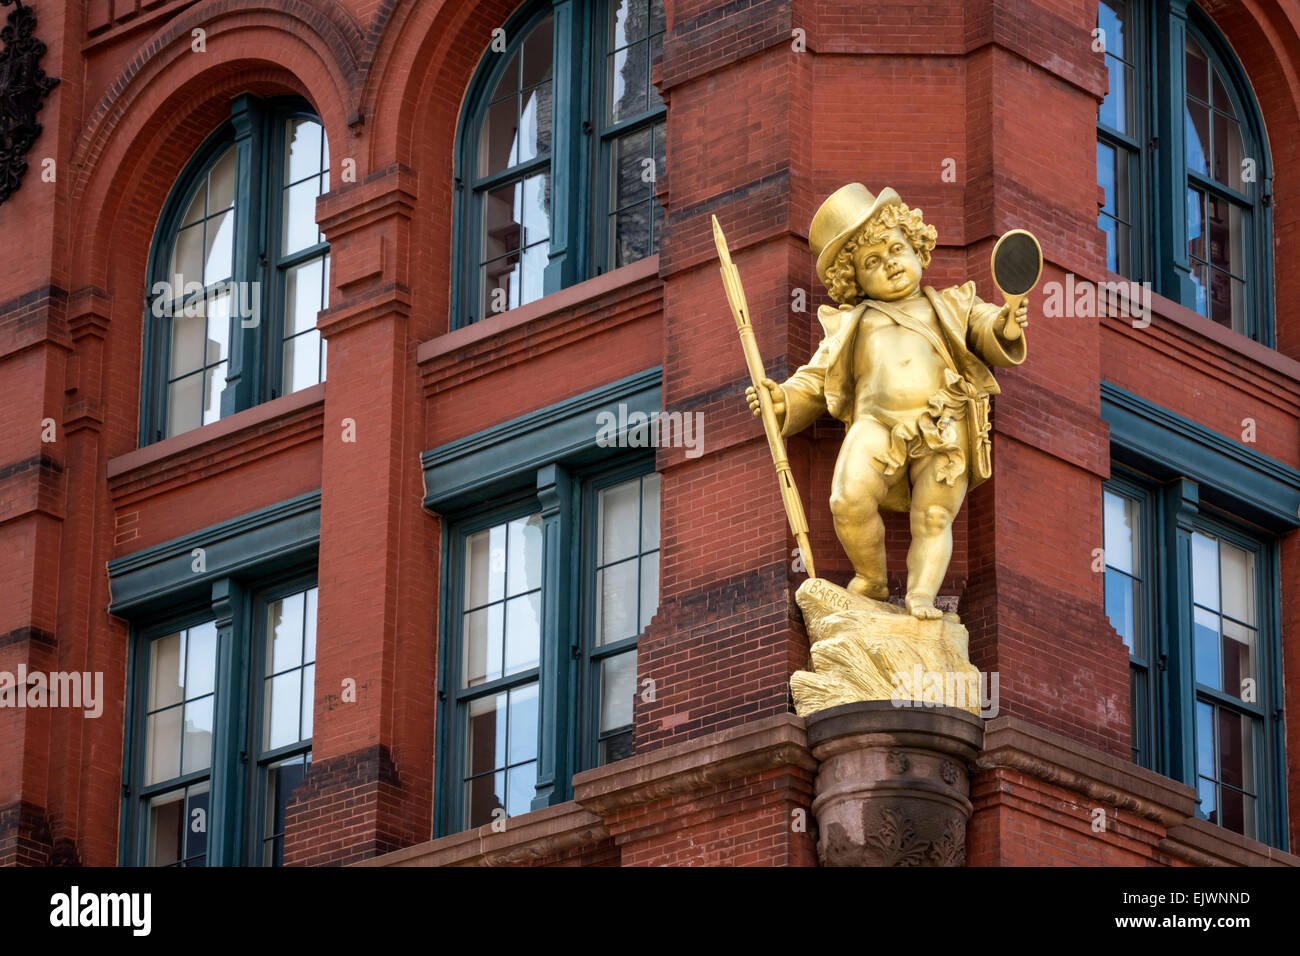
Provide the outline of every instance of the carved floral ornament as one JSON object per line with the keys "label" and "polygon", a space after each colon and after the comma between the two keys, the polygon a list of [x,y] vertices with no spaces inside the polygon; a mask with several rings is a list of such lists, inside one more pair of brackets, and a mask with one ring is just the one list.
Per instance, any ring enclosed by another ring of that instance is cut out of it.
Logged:
{"label": "carved floral ornament", "polygon": [[46,76],[39,64],[47,49],[46,45],[35,36],[36,18],[35,11],[18,0],[0,0],[0,6],[15,6],[0,34],[0,130],[0,203],[4,202],[18,188],[27,169],[26,155],[40,135],[42,127],[35,119],[50,91],[61,81]]}

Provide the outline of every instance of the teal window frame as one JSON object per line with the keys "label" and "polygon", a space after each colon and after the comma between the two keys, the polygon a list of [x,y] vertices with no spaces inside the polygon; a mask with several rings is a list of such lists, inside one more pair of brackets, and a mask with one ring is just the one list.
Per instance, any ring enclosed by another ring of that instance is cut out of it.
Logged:
{"label": "teal window frame", "polygon": [[[1102,382],[1101,411],[1111,433],[1112,487],[1141,492],[1151,504],[1149,578],[1152,582],[1155,668],[1151,703],[1155,757],[1149,768],[1196,789],[1199,785],[1196,722],[1197,701],[1212,699],[1261,721],[1256,750],[1257,834],[1252,838],[1287,851],[1288,837],[1281,617],[1280,537],[1300,528],[1300,472],[1108,382]],[[1196,682],[1192,552],[1192,534],[1200,531],[1255,553],[1258,681],[1256,707]]]}
{"label": "teal window frame", "polygon": [[[1135,281],[1150,282],[1157,293],[1197,312],[1197,298],[1189,252],[1188,195],[1190,186],[1232,202],[1243,210],[1242,234],[1246,284],[1243,334],[1269,348],[1275,344],[1272,241],[1272,163],[1259,104],[1237,57],[1210,18],[1188,0],[1127,0],[1133,15],[1135,131],[1128,135],[1102,123],[1099,107],[1097,134],[1099,153],[1102,145],[1130,152],[1130,269],[1117,272]],[[1212,66],[1221,73],[1240,122],[1244,155],[1256,159],[1255,181],[1243,192],[1189,171],[1187,162],[1185,46],[1189,36],[1204,50]]]}
{"label": "teal window frame", "polygon": [[[438,809],[435,836],[467,829],[464,795],[468,702],[537,681],[539,688],[537,788],[530,809],[540,809],[572,798],[571,775],[599,765],[600,661],[606,657],[636,649],[640,634],[599,648],[595,643],[595,554],[597,494],[605,487],[655,473],[652,453],[621,453],[606,465],[574,471],[551,465],[539,470],[537,492],[517,494],[450,520],[444,535],[444,563],[440,659],[449,665],[440,668],[441,726],[446,729],[439,748],[443,799]],[[472,688],[460,688],[464,653],[463,614],[466,539],[473,533],[539,512],[543,515],[541,651],[537,668],[514,673]]]}
{"label": "teal window frame", "polygon": [[[507,39],[505,52],[486,51],[470,83],[458,126],[454,153],[453,254],[450,328],[465,327],[493,313],[480,299],[478,276],[483,194],[490,188],[521,178],[525,171],[551,173],[549,262],[544,271],[543,297],[614,268],[608,233],[611,213],[610,146],[614,138],[665,121],[667,109],[662,103],[612,124],[605,121],[605,66],[609,52],[605,26],[614,0],[542,0],[524,5],[502,25]],[[477,175],[479,139],[491,93],[528,33],[549,14],[553,14],[552,135],[550,152],[484,178]],[[656,215],[652,214],[651,255],[657,251]],[[652,188],[652,209],[659,207]],[[663,172],[656,167],[656,181]]]}
{"label": "teal window frame", "polygon": [[[260,665],[266,652],[266,607],[280,597],[317,586],[320,492],[312,492],[114,560],[108,566],[113,598],[109,611],[132,625],[128,653],[119,856],[120,866],[138,866],[146,863],[148,797],[176,786],[185,776],[150,786],[144,784],[150,649],[152,642],[181,628],[215,621],[217,638],[212,761],[206,773],[209,778],[207,866],[261,865],[265,780],[260,760],[311,750],[307,739],[268,754],[261,753],[263,696]],[[203,563],[198,565],[195,549],[202,549]]]}
{"label": "teal window frame", "polygon": [[[591,617],[582,604],[592,568],[583,561],[593,532],[583,523],[584,513],[596,514],[583,495],[617,479],[655,472],[655,449],[633,434],[635,417],[661,410],[662,369],[657,366],[424,453],[421,457],[425,475],[425,509],[442,516],[438,662],[438,700],[433,837],[459,832],[464,810],[463,781],[465,722],[457,716],[462,648],[458,617],[463,605],[464,540],[472,531],[541,510],[542,520],[542,626],[539,669],[539,738],[536,810],[570,798],[572,774],[594,764],[596,741],[583,740],[599,718],[589,673],[602,655],[590,653]],[[627,426],[616,435],[603,436],[600,427],[604,415]]]}
{"label": "teal window frame", "polygon": [[[284,174],[285,122],[298,117],[322,122],[308,102],[298,96],[261,99],[245,93],[231,101],[231,117],[211,133],[187,163],[167,198],[150,247],[145,304],[139,442],[141,447],[167,438],[171,327],[171,316],[155,316],[156,283],[170,283],[170,252],[189,203],[211,169],[230,147],[236,150],[236,170],[233,248],[232,305],[241,303],[241,287],[258,290],[256,305],[260,319],[256,325],[245,328],[237,307],[230,310],[226,384],[221,395],[221,419],[284,394],[283,371],[285,279],[289,267],[324,254],[328,276],[329,243],[323,240],[308,248],[281,256],[280,236],[283,226],[282,191]],[[321,302],[325,302],[329,286],[326,282]]]}

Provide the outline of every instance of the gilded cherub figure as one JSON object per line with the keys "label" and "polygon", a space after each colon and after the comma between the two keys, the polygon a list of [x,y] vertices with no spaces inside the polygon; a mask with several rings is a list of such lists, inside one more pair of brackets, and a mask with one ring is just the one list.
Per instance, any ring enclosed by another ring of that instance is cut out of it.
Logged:
{"label": "gilded cherub figure", "polygon": [[[839,307],[822,306],[817,314],[825,336],[813,358],[782,385],[764,378],[784,437],[799,432],[827,411],[846,424],[846,433],[833,473],[830,506],[837,535],[856,572],[847,589],[882,602],[888,598],[884,525],[879,511],[909,512],[911,532],[905,605],[916,618],[930,619],[942,616],[934,602],[952,554],[952,524],[967,491],[990,476],[989,396],[1000,391],[987,365],[1010,367],[1025,361],[1027,311],[1023,301],[1015,311],[979,300],[973,281],[941,290],[919,285],[936,243],[937,233],[888,186],[875,196],[863,185],[855,182],[836,191],[820,206],[809,228],[809,241],[821,280]],[[750,407],[759,415],[758,395],[752,386],[746,391]]]}

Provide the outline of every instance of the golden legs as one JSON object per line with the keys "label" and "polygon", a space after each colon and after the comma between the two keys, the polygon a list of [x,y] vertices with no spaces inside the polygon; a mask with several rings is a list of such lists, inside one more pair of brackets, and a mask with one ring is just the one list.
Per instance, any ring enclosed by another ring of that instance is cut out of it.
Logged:
{"label": "golden legs", "polygon": [[847,590],[881,601],[888,599],[884,524],[879,511],[899,482],[907,480],[911,487],[910,527],[912,537],[907,559],[908,571],[906,606],[917,619],[941,618],[942,614],[933,604],[952,555],[952,524],[964,498],[967,482],[964,474],[951,486],[935,478],[936,455],[910,460],[908,469],[885,479],[874,457],[888,450],[890,432],[877,421],[864,418],[851,426],[843,444],[832,481],[831,508],[837,535],[856,572]]}

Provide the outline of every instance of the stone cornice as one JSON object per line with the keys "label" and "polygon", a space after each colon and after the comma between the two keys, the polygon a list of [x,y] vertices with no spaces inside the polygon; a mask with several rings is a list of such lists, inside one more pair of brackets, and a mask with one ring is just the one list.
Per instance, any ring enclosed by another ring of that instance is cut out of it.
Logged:
{"label": "stone cornice", "polygon": [[490,824],[430,841],[360,862],[355,866],[490,866],[515,865],[550,856],[574,847],[594,845],[608,838],[609,834],[600,818],[571,801],[506,820],[504,829],[496,830]]}
{"label": "stone cornice", "polygon": [[595,813],[604,815],[778,767],[795,766],[814,773],[818,765],[808,748],[803,719],[791,714],[783,714],[635,756],[607,766],[580,773],[573,778],[576,803]]}
{"label": "stone cornice", "polygon": [[1004,768],[1050,783],[1171,827],[1184,822],[1195,814],[1196,796],[1194,789],[1129,762],[1014,717],[1004,716],[986,722],[984,748],[977,760],[978,770]]}
{"label": "stone cornice", "polygon": [[1197,866],[1300,866],[1300,857],[1247,838],[1198,818],[1192,817],[1180,825],[1170,829],[1165,839],[1160,841],[1159,848],[1171,856]]}

